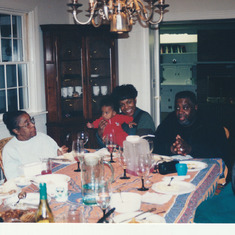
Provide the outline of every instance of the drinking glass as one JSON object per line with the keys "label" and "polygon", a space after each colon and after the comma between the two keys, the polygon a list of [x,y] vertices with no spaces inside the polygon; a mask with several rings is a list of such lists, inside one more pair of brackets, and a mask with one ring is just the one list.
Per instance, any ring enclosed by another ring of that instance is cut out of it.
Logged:
{"label": "drinking glass", "polygon": [[110,153],[110,161],[108,162],[113,163],[116,162],[113,159],[113,152],[115,151],[116,147],[116,138],[114,133],[109,133],[111,134],[107,134],[105,137],[105,144],[107,148]]}
{"label": "drinking glass", "polygon": [[152,162],[150,154],[140,154],[137,159],[137,165],[136,172],[138,176],[140,176],[142,183],[142,187],[137,189],[140,191],[145,191],[150,190],[144,186],[144,177],[146,177],[149,173],[150,169],[152,165]]}
{"label": "drinking glass", "polygon": [[126,174],[127,163],[127,159],[124,155],[122,146],[121,148],[120,146],[118,149],[118,161],[122,167],[124,172],[122,177],[119,178],[122,179],[130,179],[130,177],[127,177]]}
{"label": "drinking glass", "polygon": [[84,161],[84,144],[83,140],[79,139],[75,140],[74,140],[72,144],[72,149],[74,157],[74,158],[77,162],[78,166],[78,168],[73,171],[78,172],[80,172],[81,171],[80,164],[81,163]]}
{"label": "drinking glass", "polygon": [[89,137],[87,132],[85,131],[80,131],[82,132],[78,132],[77,135],[77,139],[81,140],[82,141],[84,146],[85,146],[88,141]]}
{"label": "drinking glass", "polygon": [[[103,213],[103,217],[105,216],[106,210],[109,207],[111,195],[109,188],[109,186],[108,182],[102,181],[104,182],[101,182],[97,190],[96,201],[97,205],[102,209]],[[104,223],[109,223],[108,220],[104,220]]]}

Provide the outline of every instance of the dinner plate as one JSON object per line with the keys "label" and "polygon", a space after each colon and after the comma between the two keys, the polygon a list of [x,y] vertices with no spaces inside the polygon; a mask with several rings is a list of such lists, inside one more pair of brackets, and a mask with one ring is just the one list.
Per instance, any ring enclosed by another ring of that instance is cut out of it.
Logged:
{"label": "dinner plate", "polygon": [[187,164],[188,170],[188,172],[200,171],[201,170],[208,167],[209,166],[205,163],[200,161],[180,161],[180,163],[184,163]]}
{"label": "dinner plate", "polygon": [[180,160],[188,160],[193,159],[193,157],[189,155],[184,156],[180,155],[174,155],[170,157],[174,160],[182,161]]}
{"label": "dinner plate", "polygon": [[5,191],[7,190],[3,191],[3,189],[4,185],[1,185],[0,188],[0,199],[5,199],[13,196],[17,194],[18,196],[18,193],[22,190],[18,187],[13,188],[9,188],[9,190]]}
{"label": "dinner plate", "polygon": [[163,181],[156,183],[152,185],[152,189],[156,192],[161,193],[173,195],[179,195],[189,193],[195,190],[197,188],[192,183],[181,181],[174,181],[174,179],[169,187],[168,185],[169,181]]}
{"label": "dinner plate", "polygon": [[166,223],[165,218],[161,216],[153,213],[145,213],[137,217],[133,220],[134,216],[135,216],[141,213],[142,212],[138,211],[136,212],[132,212],[120,214],[114,217],[113,219],[114,223],[120,223],[125,220],[127,221],[123,222],[124,223]]}
{"label": "dinner plate", "polygon": [[19,177],[18,177],[14,179],[15,183],[18,187],[25,187],[31,184],[31,181],[29,181],[33,179],[33,177],[27,177],[21,176]]}
{"label": "dinner plate", "polygon": [[[10,207],[12,209],[17,209],[26,210],[30,208],[38,208],[39,203],[40,199],[40,194],[38,193],[27,193],[26,196],[26,198],[20,200],[19,203],[18,202],[16,206],[15,204],[18,200],[18,195],[14,195],[13,197],[9,198],[4,201],[4,205],[6,205]],[[51,198],[48,194],[47,200],[50,202]]]}
{"label": "dinner plate", "polygon": [[[74,157],[72,150],[71,152],[67,153],[64,154],[53,158],[52,161],[59,164],[63,164],[67,165],[76,163],[76,159],[75,161]],[[57,158],[59,159],[56,159]]]}

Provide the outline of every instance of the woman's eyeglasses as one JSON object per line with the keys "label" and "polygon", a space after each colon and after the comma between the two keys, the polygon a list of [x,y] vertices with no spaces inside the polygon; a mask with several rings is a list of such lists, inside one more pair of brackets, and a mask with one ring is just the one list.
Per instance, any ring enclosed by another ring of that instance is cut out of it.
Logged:
{"label": "woman's eyeglasses", "polygon": [[24,128],[28,128],[30,124],[35,124],[35,120],[34,117],[31,117],[29,120],[29,122],[26,122],[25,125],[19,126],[18,127]]}

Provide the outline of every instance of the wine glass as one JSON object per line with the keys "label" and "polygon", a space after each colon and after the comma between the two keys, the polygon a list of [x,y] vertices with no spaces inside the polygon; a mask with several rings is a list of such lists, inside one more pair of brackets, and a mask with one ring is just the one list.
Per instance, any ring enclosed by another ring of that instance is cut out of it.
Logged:
{"label": "wine glass", "polygon": [[121,148],[120,146],[118,149],[118,160],[124,171],[123,176],[119,178],[122,179],[130,179],[130,177],[127,177],[126,174],[127,163],[127,159],[124,155],[122,146]]}
{"label": "wine glass", "polygon": [[78,168],[73,171],[77,172],[81,172],[80,163],[82,163],[84,160],[84,144],[83,140],[79,139],[75,140],[74,140],[72,144],[72,150],[74,155],[74,159],[77,161],[78,167]]}
{"label": "wine glass", "polygon": [[105,137],[105,143],[107,148],[110,153],[110,161],[108,162],[113,163],[116,162],[113,159],[113,152],[115,151],[116,147],[116,138],[114,133],[109,133],[111,134],[107,134]]}
{"label": "wine glass", "polygon": [[[96,201],[97,205],[102,209],[103,213],[103,217],[105,216],[106,210],[109,206],[110,202],[111,194],[109,190],[109,186],[108,182],[103,181],[103,182],[100,183],[98,189],[97,188]],[[104,220],[104,223],[110,223],[106,220]]]}
{"label": "wine glass", "polygon": [[[152,138],[147,138],[146,140],[148,141],[149,147],[149,152],[147,153],[149,153],[151,158],[152,158],[152,154],[154,146],[154,143]],[[151,185],[152,184],[150,180],[149,181],[149,176],[150,170],[147,176],[146,174],[145,185]],[[155,167],[154,162],[153,160],[152,165],[150,169],[153,167]]]}
{"label": "wine glass", "polygon": [[89,137],[87,132],[85,131],[80,131],[82,132],[78,132],[77,135],[77,139],[84,141],[83,142],[84,147],[85,145],[88,141]]}
{"label": "wine glass", "polygon": [[142,187],[137,189],[140,191],[145,191],[150,190],[144,186],[144,177],[148,175],[151,167],[152,166],[152,162],[151,157],[149,154],[139,154],[139,155],[137,159],[137,166],[136,171],[137,175],[141,177],[142,185]]}

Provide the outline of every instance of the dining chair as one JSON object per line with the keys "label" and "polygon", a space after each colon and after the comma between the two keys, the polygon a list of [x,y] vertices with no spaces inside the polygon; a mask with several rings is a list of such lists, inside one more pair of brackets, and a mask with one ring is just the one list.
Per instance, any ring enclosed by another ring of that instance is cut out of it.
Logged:
{"label": "dining chair", "polygon": [[7,137],[0,140],[0,167],[2,170],[4,174],[4,171],[2,159],[2,151],[4,147],[7,143],[8,142],[14,137]]}

